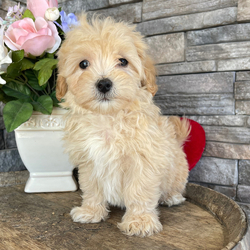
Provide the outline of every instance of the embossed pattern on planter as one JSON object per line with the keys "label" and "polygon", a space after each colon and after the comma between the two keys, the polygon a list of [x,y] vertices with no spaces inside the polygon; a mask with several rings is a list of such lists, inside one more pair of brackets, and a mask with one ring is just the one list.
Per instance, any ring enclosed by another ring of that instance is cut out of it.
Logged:
{"label": "embossed pattern on planter", "polygon": [[52,115],[42,115],[36,112],[34,112],[34,113],[28,121],[24,123],[15,130],[21,131],[19,130],[61,130],[64,128],[65,124],[62,114],[64,114],[68,111],[66,110],[61,110],[55,109],[52,113]]}

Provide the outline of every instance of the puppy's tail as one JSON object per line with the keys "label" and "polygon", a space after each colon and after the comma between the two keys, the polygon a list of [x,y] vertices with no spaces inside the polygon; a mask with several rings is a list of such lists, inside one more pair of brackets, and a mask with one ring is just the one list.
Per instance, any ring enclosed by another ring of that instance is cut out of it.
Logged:
{"label": "puppy's tail", "polygon": [[174,126],[175,131],[176,135],[176,139],[177,139],[181,147],[185,142],[187,140],[189,135],[191,130],[191,126],[187,118],[182,118],[175,116],[171,116],[170,115],[169,120]]}

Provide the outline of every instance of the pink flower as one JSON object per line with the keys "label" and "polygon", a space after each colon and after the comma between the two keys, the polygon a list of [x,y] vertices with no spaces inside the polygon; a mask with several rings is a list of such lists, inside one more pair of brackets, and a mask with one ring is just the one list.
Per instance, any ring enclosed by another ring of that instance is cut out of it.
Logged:
{"label": "pink flower", "polygon": [[54,23],[49,21],[47,22],[43,17],[37,17],[35,22],[30,18],[25,18],[21,20],[14,22],[7,30],[4,37],[4,41],[8,47],[12,50],[20,50],[24,49],[26,55],[30,53],[32,55],[36,56],[40,56],[44,52],[52,53],[57,50],[61,43],[61,38],[59,37],[57,29]]}
{"label": "pink flower", "polygon": [[49,8],[58,7],[58,1],[56,0],[27,0],[27,7],[33,14],[35,18],[39,17],[43,17],[44,18],[46,10]]}

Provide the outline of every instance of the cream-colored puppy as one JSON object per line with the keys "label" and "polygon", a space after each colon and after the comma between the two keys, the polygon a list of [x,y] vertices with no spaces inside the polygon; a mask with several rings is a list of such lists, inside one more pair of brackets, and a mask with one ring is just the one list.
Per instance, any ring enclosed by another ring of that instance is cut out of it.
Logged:
{"label": "cream-colored puppy", "polygon": [[117,23],[111,18],[103,20],[95,17],[89,24],[84,14],[80,19],[80,24],[68,33],[58,54],[59,62],[59,75],[57,85],[57,98],[66,100],[62,106],[69,109],[66,121],[65,133],[66,147],[72,161],[79,170],[79,179],[80,187],[83,192],[83,201],[81,206],[72,209],[71,216],[75,222],[88,223],[96,223],[108,218],[109,205],[126,207],[126,212],[118,226],[122,232],[128,235],[146,236],[162,230],[162,226],[159,220],[157,208],[159,202],[171,205],[179,204],[185,200],[182,195],[187,181],[188,171],[188,166],[182,145],[189,133],[189,126],[187,122],[176,117],[168,118],[160,116],[160,110],[153,102],[153,96],[157,90],[157,86],[155,82],[155,69],[151,59],[146,53],[147,47],[139,33],[135,32],[133,27],[121,22]]}

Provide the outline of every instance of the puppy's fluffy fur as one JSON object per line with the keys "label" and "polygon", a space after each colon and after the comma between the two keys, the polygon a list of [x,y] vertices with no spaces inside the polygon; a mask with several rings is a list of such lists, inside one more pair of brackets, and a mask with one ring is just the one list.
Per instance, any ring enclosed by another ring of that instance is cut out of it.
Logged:
{"label": "puppy's fluffy fur", "polygon": [[[169,118],[160,116],[160,109],[154,104],[152,99],[157,90],[157,86],[155,82],[155,69],[152,61],[146,52],[147,47],[139,33],[135,32],[133,27],[121,22],[116,23],[111,17],[104,20],[94,17],[89,24],[84,14],[80,19],[80,24],[67,34],[64,42],[58,54],[59,62],[59,75],[57,85],[57,99],[65,98],[62,106],[69,109],[66,121],[65,132],[66,147],[72,161],[79,169],[79,179],[80,187],[83,192],[83,201],[81,206],[72,209],[71,216],[75,222],[88,223],[96,223],[108,217],[108,205],[126,207],[126,212],[118,226],[122,232],[128,235],[146,236],[162,230],[162,226],[159,220],[157,208],[159,202],[165,203],[169,206],[179,204],[185,200],[182,195],[187,181],[188,171],[188,166],[182,145],[189,133],[189,123],[176,117]],[[104,78],[108,78],[113,84],[111,90],[104,94],[97,89],[97,83]],[[84,60],[89,60],[89,66],[85,69],[79,68],[79,63]],[[123,68],[119,58],[125,58],[129,64]]]}

